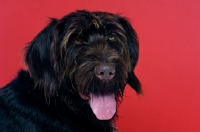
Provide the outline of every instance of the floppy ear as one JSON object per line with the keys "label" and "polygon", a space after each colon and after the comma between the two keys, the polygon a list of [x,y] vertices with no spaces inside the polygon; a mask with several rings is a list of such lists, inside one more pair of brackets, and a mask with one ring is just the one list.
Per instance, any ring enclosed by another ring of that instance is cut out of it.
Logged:
{"label": "floppy ear", "polygon": [[45,88],[44,89],[45,96],[49,96],[49,94],[53,94],[58,86],[55,86],[58,84],[56,79],[54,71],[50,61],[50,49],[53,42],[55,38],[55,28],[57,24],[57,20],[53,18],[49,25],[46,26],[32,41],[25,49],[26,51],[24,58],[26,63],[28,67],[28,70],[31,76],[34,79],[35,87]]}
{"label": "floppy ear", "polygon": [[127,81],[130,86],[138,93],[141,94],[142,92],[141,85],[139,81],[134,72],[134,69],[136,65],[138,60],[139,48],[138,38],[136,33],[134,29],[132,27],[130,23],[124,18],[119,18],[119,21],[120,23],[123,27],[125,31],[127,39],[128,46],[129,50],[130,58],[130,70],[128,74],[128,79]]}

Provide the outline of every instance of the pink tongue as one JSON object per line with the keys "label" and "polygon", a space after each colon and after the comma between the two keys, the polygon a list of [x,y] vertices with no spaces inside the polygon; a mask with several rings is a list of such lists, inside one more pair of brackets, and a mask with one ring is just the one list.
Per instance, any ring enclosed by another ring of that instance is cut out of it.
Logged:
{"label": "pink tongue", "polygon": [[93,111],[93,112],[99,120],[108,120],[112,118],[116,111],[116,104],[115,95],[113,94],[99,95],[95,95],[91,93],[90,94],[90,98],[89,103]]}

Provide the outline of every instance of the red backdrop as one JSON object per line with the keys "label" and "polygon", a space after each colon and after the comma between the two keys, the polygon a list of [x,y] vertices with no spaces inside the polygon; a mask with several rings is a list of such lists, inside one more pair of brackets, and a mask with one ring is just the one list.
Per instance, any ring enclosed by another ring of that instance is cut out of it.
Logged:
{"label": "red backdrop", "polygon": [[200,56],[200,0],[194,0],[187,1],[179,0],[122,0],[97,0],[61,0],[56,2],[48,0],[8,0],[0,0],[0,87],[9,82],[16,74],[18,70],[23,66],[22,55],[19,51],[48,23],[48,17],[55,17],[59,18],[68,13],[77,9],[99,10],[122,14],[130,19],[140,38],[140,55],[139,62],[136,68],[136,73],[141,81],[144,89],[144,96],[137,96],[134,91],[127,87],[124,100],[119,109],[119,118],[116,123],[121,132],[200,132]]}

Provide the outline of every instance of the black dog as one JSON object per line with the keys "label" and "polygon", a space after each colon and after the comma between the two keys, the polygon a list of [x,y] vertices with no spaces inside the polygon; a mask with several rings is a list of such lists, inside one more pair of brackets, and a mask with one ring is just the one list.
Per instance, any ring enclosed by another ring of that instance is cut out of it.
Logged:
{"label": "black dog", "polygon": [[130,24],[126,19],[118,15],[104,12],[91,12],[83,10],[81,11],[73,12],[59,20],[57,19],[52,19],[48,26],[41,31],[25,49],[26,50],[24,58],[27,65],[27,70],[21,70],[13,81],[4,87],[0,89],[0,131],[3,132],[88,132],[108,132],[117,131],[114,124],[114,120],[117,108],[122,99],[125,86],[127,83],[138,93],[142,92],[139,82],[133,71],[136,65],[138,58],[138,43],[137,36]]}

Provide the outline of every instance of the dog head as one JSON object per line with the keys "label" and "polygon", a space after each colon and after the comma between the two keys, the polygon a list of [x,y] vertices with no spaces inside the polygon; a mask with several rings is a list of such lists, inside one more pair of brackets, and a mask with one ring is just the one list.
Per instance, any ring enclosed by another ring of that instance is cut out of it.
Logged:
{"label": "dog head", "polygon": [[47,100],[53,96],[57,96],[64,100],[71,107],[75,106],[75,102],[87,102],[98,119],[103,120],[107,120],[112,118],[116,111],[116,104],[123,96],[124,88],[127,83],[138,93],[142,92],[139,81],[134,73],[134,69],[137,63],[138,57],[138,41],[136,33],[127,20],[119,15],[103,12],[92,12],[81,10],[82,11],[73,12],[65,16],[61,19],[52,19],[50,23],[40,32],[26,48],[25,61],[28,67],[28,70],[35,83],[35,87],[37,87],[44,90],[44,94]]}

